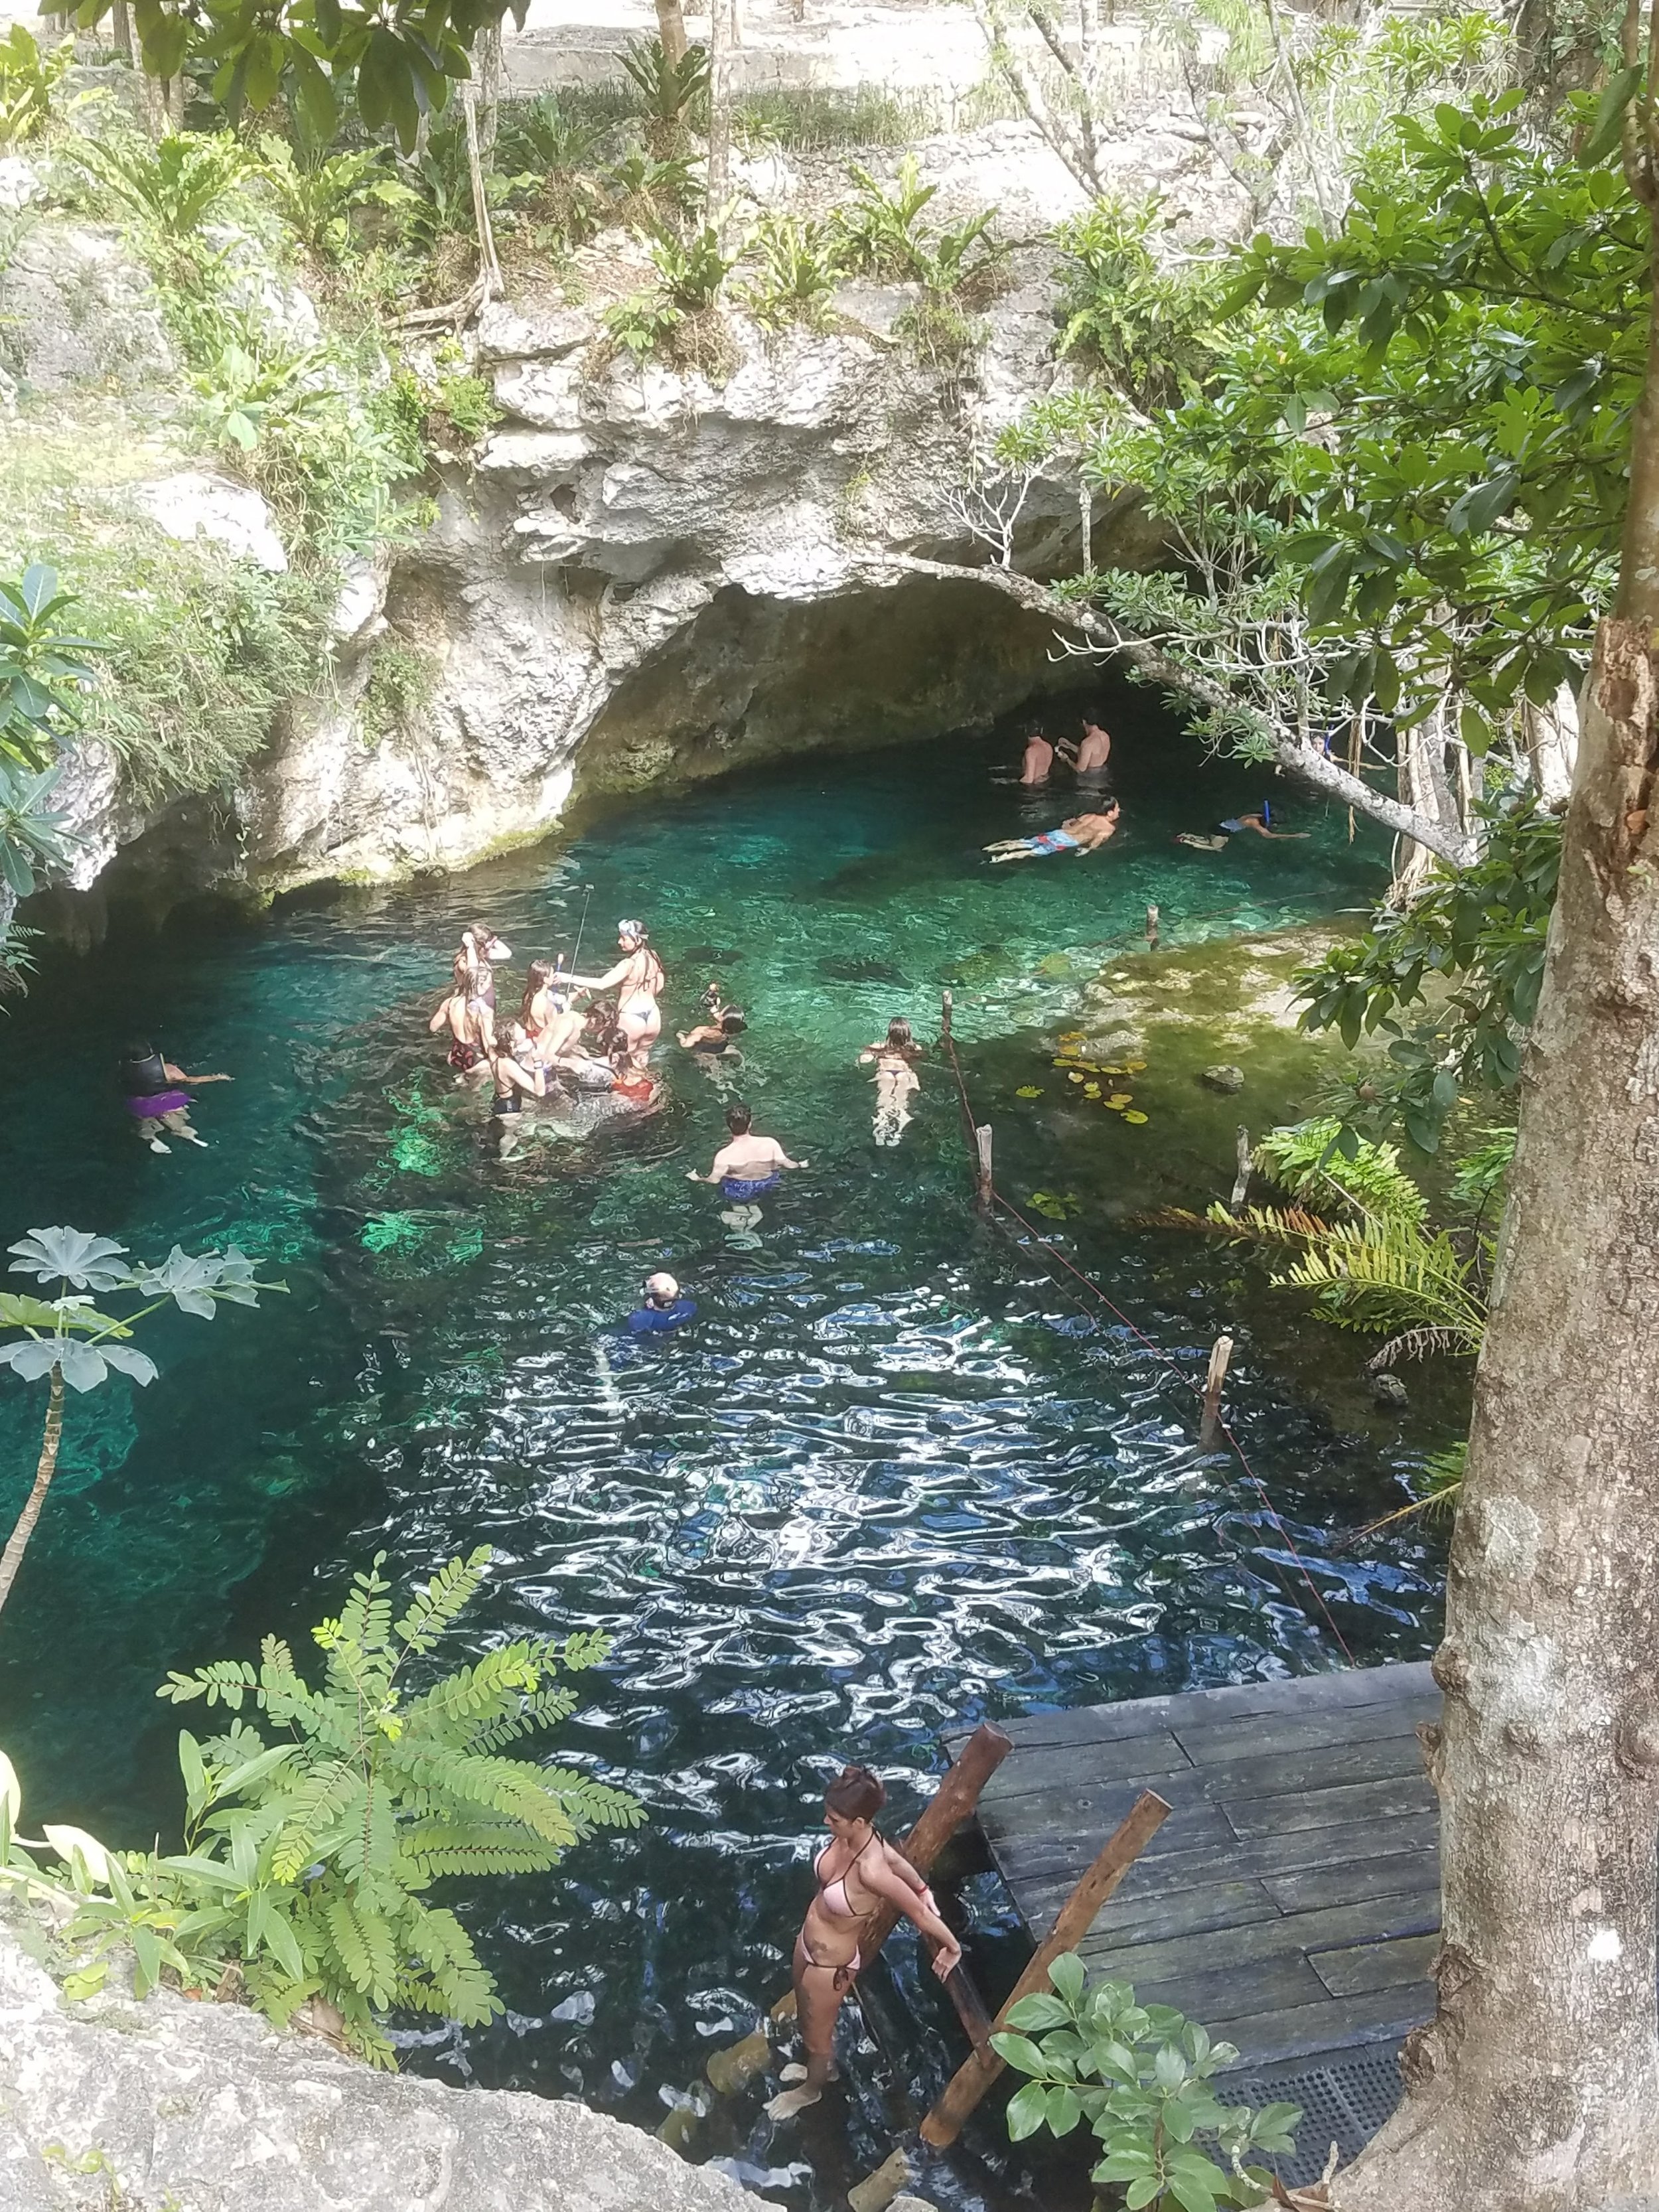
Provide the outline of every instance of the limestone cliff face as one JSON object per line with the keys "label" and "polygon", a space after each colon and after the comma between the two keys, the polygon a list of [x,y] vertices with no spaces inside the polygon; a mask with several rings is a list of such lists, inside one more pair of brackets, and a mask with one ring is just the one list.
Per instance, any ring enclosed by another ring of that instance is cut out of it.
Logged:
{"label": "limestone cliff face", "polygon": [[72,2004],[31,1954],[45,1943],[42,1929],[19,1922],[0,1924],[0,2199],[13,2212],[66,2212],[118,2205],[132,2212],[741,2212],[757,2203],[724,2173],[689,2165],[659,2141],[571,2102],[516,2093],[459,2089],[410,2076],[379,2075],[314,2039],[282,2032],[245,2007],[190,2002],[162,1990],[139,2002],[114,1990]]}
{"label": "limestone cliff face", "polygon": [[[994,305],[986,361],[969,386],[922,370],[886,332],[904,295],[848,289],[834,331],[769,335],[734,318],[742,359],[724,382],[622,361],[591,374],[599,326],[585,312],[499,305],[486,311],[477,342],[505,418],[468,468],[447,471],[435,526],[394,562],[383,610],[343,658],[391,639],[431,671],[430,700],[368,752],[353,702],[298,709],[249,784],[246,867],[264,884],[463,865],[497,845],[545,833],[573,789],[634,788],[809,748],[872,746],[988,721],[1074,672],[1053,662],[1050,627],[985,592],[905,574],[893,556],[984,558],[951,500],[994,429],[1053,374],[1046,289],[1034,283]],[[1076,491],[1059,483],[1035,486],[1022,522],[1022,563],[1056,562],[1077,535]],[[1156,534],[1133,509],[1108,528],[1117,558],[1154,557]]]}

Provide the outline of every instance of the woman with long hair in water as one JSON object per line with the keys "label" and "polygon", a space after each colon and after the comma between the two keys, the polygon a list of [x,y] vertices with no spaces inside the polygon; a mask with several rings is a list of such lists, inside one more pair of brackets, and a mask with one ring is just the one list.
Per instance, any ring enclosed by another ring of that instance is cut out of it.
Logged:
{"label": "woman with long hair in water", "polygon": [[428,1020],[428,1033],[437,1035],[447,1026],[451,1038],[447,1063],[455,1071],[458,1084],[483,1074],[494,1044],[494,1023],[490,1007],[477,992],[477,973],[464,951],[457,953],[453,961],[452,989]]}
{"label": "woman with long hair in water", "polygon": [[840,2006],[862,1966],[859,1937],[866,1917],[884,1905],[897,1907],[933,1946],[933,1972],[945,1981],[961,1961],[961,1946],[939,1916],[935,1900],[920,1874],[872,1826],[887,1795],[879,1778],[861,1765],[845,1768],[824,1795],[824,1821],[831,1839],[813,1862],[817,1889],[794,1947],[793,1971],[805,2066],[786,2068],[783,2079],[793,2084],[768,2105],[772,2118],[784,2119],[817,2101],[833,2071],[833,2036]]}
{"label": "woman with long hair in water", "polygon": [[875,1064],[876,1109],[872,1129],[878,1146],[895,1147],[911,1119],[909,1102],[921,1088],[913,1062],[920,1054],[908,1021],[896,1018],[890,1020],[885,1042],[867,1047],[860,1054],[860,1064]]}
{"label": "woman with long hair in water", "polygon": [[514,1021],[498,1033],[489,1061],[494,1085],[490,1110],[490,1127],[497,1140],[501,1158],[509,1157],[515,1146],[525,1095],[540,1098],[545,1096],[545,1076],[536,1060],[523,1025]]}
{"label": "woman with long hair in water", "polygon": [[617,1022],[632,1067],[643,1072],[662,1026],[659,1000],[666,981],[663,965],[648,942],[648,933],[641,921],[625,919],[617,924],[618,946],[623,957],[601,977],[570,979],[573,986],[591,991],[618,988]]}

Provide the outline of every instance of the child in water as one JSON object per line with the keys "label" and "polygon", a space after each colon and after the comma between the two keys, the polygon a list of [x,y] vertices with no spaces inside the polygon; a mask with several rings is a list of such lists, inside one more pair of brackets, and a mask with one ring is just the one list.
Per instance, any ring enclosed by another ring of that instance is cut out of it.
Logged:
{"label": "child in water", "polygon": [[134,1118],[140,1139],[154,1152],[166,1155],[172,1148],[161,1137],[162,1129],[191,1145],[206,1149],[206,1142],[194,1130],[190,1120],[191,1100],[188,1091],[176,1087],[233,1080],[222,1073],[191,1076],[159,1054],[149,1040],[137,1040],[128,1045],[122,1062],[121,1077],[126,1111]]}
{"label": "child in water", "polygon": [[866,1048],[860,1054],[860,1065],[875,1064],[876,1109],[872,1129],[878,1146],[895,1147],[911,1119],[908,1103],[919,1091],[919,1079],[912,1062],[920,1054],[908,1021],[896,1018],[890,1021],[885,1042]]}

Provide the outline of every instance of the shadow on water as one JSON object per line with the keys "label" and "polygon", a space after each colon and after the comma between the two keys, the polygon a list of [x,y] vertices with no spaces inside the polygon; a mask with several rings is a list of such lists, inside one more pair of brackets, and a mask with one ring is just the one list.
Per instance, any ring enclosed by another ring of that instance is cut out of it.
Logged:
{"label": "shadow on water", "polygon": [[[957,740],[851,763],[809,762],[643,805],[453,884],[293,902],[258,928],[189,920],[76,963],[53,957],[3,1036],[4,1234],[67,1220],[154,1251],[240,1241],[290,1286],[257,1313],[157,1322],[160,1382],[73,1404],[59,1480],[0,1638],[0,1736],[22,1770],[31,1811],[139,1843],[178,1819],[173,1730],[152,1694],[167,1668],[252,1650],[264,1630],[302,1635],[374,1551],[409,1576],[483,1540],[499,1564],[462,1641],[602,1626],[617,1640],[559,1751],[628,1779],[650,1808],[647,1828],[582,1846],[555,1876],[477,1886],[458,1900],[499,1977],[507,2014],[489,2031],[416,2037],[410,2060],[442,2075],[576,2094],[650,2126],[783,1985],[824,1778],[854,1756],[884,1772],[897,1827],[924,1802],[944,1731],[977,1718],[1331,1665],[1337,1650],[1276,1526],[1193,1437],[1190,1401],[1169,1369],[1198,1367],[1220,1325],[1240,1330],[1233,1415],[1314,1579],[1361,1661],[1422,1654],[1435,1634],[1440,1569],[1421,1531],[1350,1542],[1439,1435],[1340,1419],[1291,1376],[1234,1259],[1123,1222],[1178,1127],[1074,1136],[1062,1118],[1010,1138],[1011,1174],[1076,1181],[1081,1208],[1066,1232],[1156,1346],[1069,1300],[1038,1262],[973,1218],[956,1102],[935,1059],[902,1147],[877,1150],[858,1049],[902,1012],[931,1036],[941,985],[953,981],[969,1084],[1000,1097],[1046,1053],[1102,955],[1158,898],[1172,933],[1281,923],[1361,902],[1378,879],[1377,854],[1310,812],[1310,842],[1192,859],[1170,836],[1259,796],[1251,775],[1139,757],[1126,714],[1121,848],[1090,860],[991,871],[976,848],[1068,808],[992,781],[993,749]],[[669,1048],[669,1109],[588,1146],[532,1141],[503,1164],[423,1033],[459,928],[482,910],[524,957],[569,944],[593,884],[585,968],[607,952],[614,916],[645,908],[672,976],[666,1027],[689,1020],[710,964],[734,965],[751,1019],[739,1079],[762,1125],[811,1162],[744,1231],[687,1175],[720,1141],[722,1088]],[[751,2097],[710,2118],[698,2146],[804,2207],[871,2167],[956,2057],[955,2030],[896,1938],[895,2017],[915,2016],[895,2084],[864,2053],[841,2103],[773,2137]],[[109,1071],[134,1024],[185,1065],[234,1073],[200,1103],[210,1153],[153,1159],[123,1129]],[[985,2122],[921,2189],[939,2203],[1065,2203]],[[695,1328],[642,1350],[614,1331],[651,1267],[671,1267],[701,1302]],[[31,1469],[39,1399],[0,1388],[0,1473],[9,1510]],[[968,1887],[978,1951],[991,1970],[1012,1942],[994,1881]]]}

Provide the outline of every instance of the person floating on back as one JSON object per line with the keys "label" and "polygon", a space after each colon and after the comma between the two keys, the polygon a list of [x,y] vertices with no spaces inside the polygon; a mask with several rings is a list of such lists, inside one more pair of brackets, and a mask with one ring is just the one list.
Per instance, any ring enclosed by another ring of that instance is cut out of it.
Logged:
{"label": "person floating on back", "polygon": [[155,1153],[167,1154],[173,1149],[161,1137],[161,1129],[202,1149],[208,1146],[190,1124],[190,1093],[180,1085],[194,1086],[234,1079],[225,1073],[191,1075],[163,1057],[148,1040],[137,1040],[127,1045],[120,1069],[125,1109],[135,1119],[138,1137]]}
{"label": "person floating on back", "polygon": [[624,1325],[632,1336],[670,1333],[694,1317],[697,1310],[696,1301],[682,1295],[676,1278],[664,1271],[647,1276],[642,1285],[641,1304],[628,1316]]}
{"label": "person floating on back", "polygon": [[725,1118],[731,1137],[717,1153],[706,1176],[688,1170],[688,1180],[719,1184],[722,1195],[733,1203],[746,1204],[777,1186],[781,1169],[805,1170],[809,1162],[792,1159],[777,1140],[752,1133],[752,1109],[738,1101],[726,1108]]}
{"label": "person floating on back", "polygon": [[1053,766],[1054,749],[1039,728],[1032,728],[1026,740],[1022,760],[1021,784],[1027,786],[1041,785],[1048,781]]}
{"label": "person floating on back", "polygon": [[1095,851],[1117,833],[1121,809],[1115,799],[1100,812],[1079,815],[1066,820],[1060,829],[1024,837],[999,841],[982,848],[991,856],[993,866],[1071,852],[1081,854]]}
{"label": "person floating on back", "polygon": [[1260,812],[1223,820],[1218,825],[1221,835],[1204,836],[1193,833],[1176,833],[1174,842],[1199,849],[1214,852],[1224,849],[1232,836],[1246,830],[1269,840],[1287,841],[1307,838],[1310,833],[1286,832],[1272,828],[1270,803],[1263,801]]}

